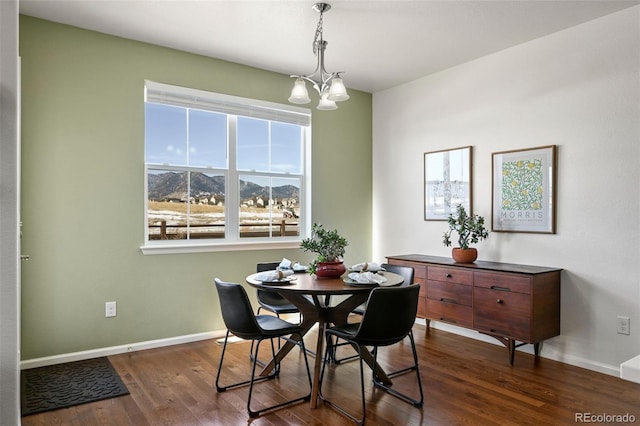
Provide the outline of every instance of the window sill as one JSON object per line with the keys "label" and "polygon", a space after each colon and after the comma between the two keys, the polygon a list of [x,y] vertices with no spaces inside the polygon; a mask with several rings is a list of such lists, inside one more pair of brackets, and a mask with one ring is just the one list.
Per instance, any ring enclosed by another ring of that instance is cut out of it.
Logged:
{"label": "window sill", "polygon": [[300,248],[300,240],[288,240],[286,241],[270,241],[248,242],[220,243],[210,244],[212,243],[195,243],[191,242],[187,243],[164,244],[147,244],[140,247],[140,249],[144,255],[181,254],[193,253],[212,252],[244,251],[251,250],[284,249]]}

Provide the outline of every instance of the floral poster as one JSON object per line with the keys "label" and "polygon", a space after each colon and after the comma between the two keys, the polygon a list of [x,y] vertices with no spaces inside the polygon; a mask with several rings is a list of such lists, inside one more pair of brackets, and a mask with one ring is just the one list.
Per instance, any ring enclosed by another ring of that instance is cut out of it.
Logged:
{"label": "floral poster", "polygon": [[493,153],[493,186],[492,215],[492,231],[555,233],[555,155],[556,145],[515,151]]}

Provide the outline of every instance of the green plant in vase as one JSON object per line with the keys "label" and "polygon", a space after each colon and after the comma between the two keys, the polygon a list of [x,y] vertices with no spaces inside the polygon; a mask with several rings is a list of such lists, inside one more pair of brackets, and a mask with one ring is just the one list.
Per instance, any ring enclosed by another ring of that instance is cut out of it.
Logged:
{"label": "green plant in vase", "polygon": [[343,257],[345,253],[345,248],[348,244],[347,240],[339,234],[337,230],[328,230],[324,228],[322,224],[313,223],[311,237],[302,240],[300,246],[304,251],[316,253],[317,257],[309,264],[308,270],[310,274],[315,274],[319,277],[339,276],[346,271],[343,262]]}
{"label": "green plant in vase", "polygon": [[484,217],[477,215],[469,215],[462,205],[457,205],[455,214],[450,214],[447,220],[449,228],[443,235],[443,244],[448,247],[452,245],[451,234],[455,231],[458,235],[458,247],[452,249],[452,256],[456,262],[465,263],[471,263],[477,259],[477,250],[469,245],[474,244],[488,237],[489,232],[484,225]]}

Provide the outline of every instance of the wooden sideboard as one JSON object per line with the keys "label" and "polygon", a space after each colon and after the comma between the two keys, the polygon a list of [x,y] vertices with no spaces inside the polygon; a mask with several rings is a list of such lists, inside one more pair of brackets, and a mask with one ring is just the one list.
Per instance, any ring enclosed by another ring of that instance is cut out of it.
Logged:
{"label": "wooden sideboard", "polygon": [[414,268],[415,282],[421,285],[418,308],[418,317],[427,319],[427,328],[432,320],[440,321],[475,330],[496,338],[506,346],[509,352],[509,361],[513,366],[515,348],[525,344],[533,344],[536,358],[539,356],[540,343],[544,340],[560,334],[560,278],[562,269],[495,262],[479,261],[469,264],[459,264],[449,258],[414,254],[407,255],[387,256],[388,264],[410,266]]}

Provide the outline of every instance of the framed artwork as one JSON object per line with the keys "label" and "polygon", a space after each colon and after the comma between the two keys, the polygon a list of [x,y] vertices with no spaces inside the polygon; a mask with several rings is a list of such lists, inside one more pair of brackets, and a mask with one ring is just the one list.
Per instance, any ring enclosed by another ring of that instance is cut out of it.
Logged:
{"label": "framed artwork", "polygon": [[455,211],[458,204],[462,204],[468,213],[472,214],[471,192],[472,188],[471,174],[472,156],[472,146],[424,153],[424,220],[447,220],[449,214]]}
{"label": "framed artwork", "polygon": [[556,203],[556,145],[493,153],[492,172],[492,231],[543,233],[555,233]]}

